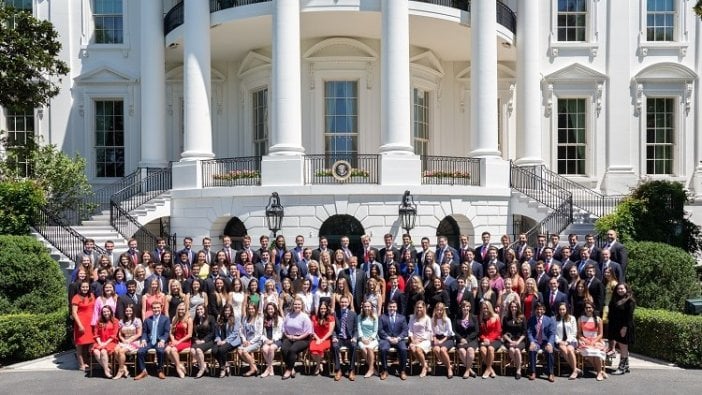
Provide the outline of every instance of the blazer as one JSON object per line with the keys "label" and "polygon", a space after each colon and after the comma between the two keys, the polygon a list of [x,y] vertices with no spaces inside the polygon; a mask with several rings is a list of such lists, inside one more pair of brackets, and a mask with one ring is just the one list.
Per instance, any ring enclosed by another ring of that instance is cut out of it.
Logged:
{"label": "blazer", "polygon": [[552,317],[558,314],[558,307],[560,303],[564,303],[568,304],[569,300],[568,294],[559,290],[556,291],[555,298],[553,303],[551,303],[551,290],[548,290],[548,292],[543,293],[543,300],[546,306],[546,315]]}
{"label": "blazer", "polygon": [[389,315],[385,314],[380,317],[378,332],[378,337],[382,340],[386,340],[391,337],[396,337],[402,339],[408,338],[408,326],[406,318],[402,315],[396,312],[395,317],[395,323],[393,324],[390,319]]}
{"label": "blazer", "polygon": [[540,278],[538,274],[535,277],[537,284],[537,288],[539,292],[543,294],[548,292],[549,286],[550,276],[546,273],[544,273]]}
{"label": "blazer", "polygon": [[569,342],[577,342],[577,324],[576,319],[573,315],[569,315],[569,321],[561,320],[556,320],[556,343],[564,341]]}
{"label": "blazer", "polygon": [[[461,316],[461,308],[458,299],[459,290],[455,288],[452,288],[450,293],[449,313],[451,317],[457,318]],[[462,293],[461,301],[466,300],[470,301],[473,306],[474,299],[472,291],[467,287],[465,287]]]}
{"label": "blazer", "polygon": [[[611,270],[613,274],[617,281],[621,283],[625,281],[624,270],[623,272],[622,266],[618,263],[614,261],[610,260],[608,263]],[[603,281],[604,274],[606,262],[602,262],[599,266],[599,273],[598,279]]]}
{"label": "blazer", "polygon": [[386,291],[386,297],[385,306],[387,309],[387,306],[391,300],[397,302],[397,312],[403,312],[404,310],[405,296],[403,292],[398,289],[394,291],[391,289]]}
{"label": "blazer", "polygon": [[354,300],[354,307],[356,311],[360,311],[363,300],[365,293],[365,285],[367,281],[367,277],[365,273],[361,268],[357,267],[355,275],[356,279],[355,284],[351,284],[351,277],[349,268],[343,270],[339,273],[339,277],[344,277],[351,288]]}
{"label": "blazer", "polygon": [[465,339],[468,343],[477,342],[479,334],[479,327],[476,316],[472,312],[469,316],[470,325],[465,329],[462,324],[462,319],[459,317],[453,320],[453,329],[455,334],[456,346],[460,343],[462,339]]}
{"label": "blazer", "polygon": [[216,333],[215,341],[217,342],[222,340],[228,343],[234,347],[238,347],[242,343],[240,334],[241,332],[241,323],[238,319],[234,319],[234,324],[232,325],[223,324],[218,326],[217,335]]}
{"label": "blazer", "polygon": [[126,294],[119,296],[117,301],[115,315],[119,319],[124,319],[124,312],[125,308],[129,305],[133,305],[134,316],[142,319],[142,307],[141,303],[142,299],[142,295],[135,293],[134,295],[137,301],[135,302],[133,298],[130,295]]}
{"label": "blazer", "polygon": [[[366,261],[365,256],[365,249],[362,247],[357,250],[357,251],[356,255],[358,259],[359,265],[365,262]],[[378,249],[374,247],[369,247],[369,251],[373,251],[375,255],[375,259],[379,261],[379,262],[383,262],[385,259],[385,255],[381,256]],[[399,256],[396,256],[395,259],[399,259]]]}
{"label": "blazer", "polygon": [[610,259],[613,261],[617,262],[621,265],[623,274],[626,272],[626,268],[628,264],[628,252],[624,245],[623,245],[617,240],[610,245],[609,250],[611,254]]}
{"label": "blazer", "polygon": [[452,260],[450,263],[456,265],[460,263],[460,255],[456,249],[448,245],[443,249],[442,249],[437,246],[435,252],[435,262],[440,265],[444,263],[445,255],[447,251],[452,251]]}
{"label": "blazer", "polygon": [[596,276],[591,280],[585,280],[590,282],[588,288],[588,290],[593,299],[593,301],[595,308],[599,313],[598,315],[601,317],[605,294],[605,286]]}
{"label": "blazer", "polygon": [[417,252],[414,246],[410,245],[411,246],[406,246],[402,245],[399,250],[399,255],[400,256],[395,259],[400,260],[402,256],[404,256],[405,251],[408,250],[410,251],[411,259],[416,262]]}
{"label": "blazer", "polygon": [[283,336],[283,325],[284,319],[283,317],[279,317],[276,324],[272,325],[272,337],[268,339],[267,332],[265,325],[265,318],[264,321],[264,325],[262,334],[260,338],[264,341],[268,340],[273,341],[280,341]]}
{"label": "blazer", "polygon": [[[157,340],[167,343],[170,335],[171,322],[169,318],[163,314],[159,314],[158,321],[156,324],[156,332]],[[142,334],[141,339],[146,342],[149,346],[153,347],[157,344],[151,344],[151,339],[154,322],[157,319],[156,316],[152,316],[143,321]]]}
{"label": "blazer", "polygon": [[[556,322],[554,318],[543,315],[542,320],[542,343],[547,342],[553,346],[555,345],[556,333]],[[529,344],[533,343],[537,343],[537,339],[538,335],[537,330],[537,322],[538,318],[535,313],[528,321],[527,330],[527,335]]]}
{"label": "blazer", "polygon": [[[317,248],[312,251],[312,259],[318,261],[320,260],[320,256],[323,251],[319,248]],[[326,251],[330,254],[330,258],[334,258],[333,257],[334,250],[328,248],[324,251]]]}
{"label": "blazer", "polygon": [[[381,262],[385,262],[386,257],[386,253],[388,249],[386,246],[378,251],[377,252],[376,259],[380,260]],[[399,249],[393,245],[389,248],[392,250],[394,258],[394,261],[400,261],[400,257],[401,258]],[[363,262],[363,255],[361,251],[361,255],[359,257],[359,262]]]}
{"label": "blazer", "polygon": [[[353,311],[347,308],[347,314],[345,328],[345,339],[356,341],[358,334],[358,315]],[[343,312],[340,308],[339,310],[335,315],[336,323],[334,329],[333,338],[338,339],[342,337],[342,322]]]}
{"label": "blazer", "polygon": [[214,341],[218,327],[216,321],[214,317],[208,314],[206,321],[207,325],[196,325],[194,324],[192,336],[193,340],[201,340],[205,342]]}
{"label": "blazer", "polygon": [[[482,264],[484,260],[486,261],[489,259],[487,254],[487,250],[492,246],[488,244],[487,246],[481,244],[474,249],[475,251],[475,260],[480,263]],[[485,249],[485,258],[483,261],[483,249]]]}

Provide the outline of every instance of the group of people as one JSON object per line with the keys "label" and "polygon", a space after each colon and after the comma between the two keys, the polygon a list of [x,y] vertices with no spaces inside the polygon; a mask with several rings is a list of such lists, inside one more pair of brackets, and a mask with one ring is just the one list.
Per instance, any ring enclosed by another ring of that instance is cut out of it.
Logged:
{"label": "group of people", "polygon": [[[538,237],[536,246],[530,246],[524,233],[514,242],[504,235],[500,247],[492,245],[489,232],[481,234],[482,244],[472,247],[467,236],[460,236],[460,248],[451,247],[442,235],[433,249],[425,236],[417,249],[408,234],[402,235],[402,244],[396,247],[393,234],[385,234],[383,248],[372,247],[370,235],[361,236],[361,249],[352,252],[348,237],[342,237],[340,247],[332,251],[323,235],[316,250],[304,245],[304,236],[296,236],[294,248],[287,247],[284,236],[277,236],[271,246],[268,236],[261,236],[259,249],[252,248],[250,236],[244,236],[240,250],[233,249],[231,237],[224,236],[222,249],[214,251],[209,237],[202,240],[202,249],[194,251],[192,238],[185,237],[181,251],[169,252],[163,239],[154,250],[141,252],[133,238],[126,253],[101,255],[94,252],[94,240],[86,241],[69,289],[77,358],[81,370],[89,369],[84,359],[89,351],[100,364],[106,377],[116,379],[130,376],[125,364],[128,354],[136,353],[137,380],[147,376],[145,357],[154,348],[158,377],[165,378],[163,367],[167,358],[181,378],[187,375],[180,356],[185,349],[197,369],[193,376],[200,379],[209,369],[206,354],[211,352],[220,378],[230,374],[233,352],[249,367],[243,376],[274,376],[275,353],[282,353],[284,364],[283,379],[295,378],[295,363],[304,351],[314,363],[314,375],[322,374],[324,359],[334,360],[332,376],[338,381],[345,376],[354,381],[357,353],[366,363],[365,377],[379,376],[384,381],[390,373],[389,353],[398,354],[397,376],[406,380],[408,355],[420,364],[420,378],[429,372],[428,353],[443,364],[450,379],[458,369],[449,353],[453,350],[464,369],[462,378],[477,377],[473,364],[479,354],[483,378],[495,377],[493,366],[497,352],[505,352],[520,379],[523,350],[529,357],[529,380],[537,378],[537,353],[544,353],[543,375],[554,382],[554,353],[559,351],[571,368],[570,380],[582,374],[576,362],[577,352],[590,361],[598,382],[607,378],[603,363],[607,355],[620,349],[620,365],[612,374],[628,373],[628,345],[634,341],[633,312],[636,304],[625,278],[627,254],[614,231],[608,231],[606,244],[600,249],[589,234],[581,245],[574,234],[562,245],[557,235]],[[254,354],[260,352],[265,362],[258,367]],[[111,370],[110,357],[116,360],[116,371]]]}

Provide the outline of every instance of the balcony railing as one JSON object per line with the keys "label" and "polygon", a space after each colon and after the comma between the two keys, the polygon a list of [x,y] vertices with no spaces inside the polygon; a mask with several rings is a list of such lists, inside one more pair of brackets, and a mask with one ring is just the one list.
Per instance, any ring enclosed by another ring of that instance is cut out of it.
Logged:
{"label": "balcony railing", "polygon": [[202,161],[203,187],[220,187],[250,185],[260,185],[261,181],[260,175],[261,163],[261,156],[252,156],[249,157],[225,158]]}
{"label": "balcony railing", "polygon": [[[501,1],[497,0],[496,4],[497,10],[497,23],[509,29],[512,33],[516,34],[516,26],[517,20],[514,11]],[[164,18],[164,33],[166,35],[176,28],[184,23],[184,17],[183,2],[181,1],[172,7],[168,12]],[[273,1],[271,0],[210,0],[210,12],[216,12],[225,9],[259,3]],[[454,8],[470,12],[470,0],[414,0],[422,2]]]}
{"label": "balcony railing", "polygon": [[430,156],[424,155],[421,157],[422,163],[422,184],[445,185],[467,185],[480,186],[480,159],[463,157],[435,156]]}
{"label": "balcony railing", "polygon": [[[317,154],[313,155],[305,155],[304,166],[305,184],[377,184],[379,179],[378,172],[378,165],[379,155],[375,154],[339,155],[332,155]],[[334,176],[335,165],[340,161],[348,162],[348,166],[344,164]],[[341,176],[349,176],[343,180]]]}

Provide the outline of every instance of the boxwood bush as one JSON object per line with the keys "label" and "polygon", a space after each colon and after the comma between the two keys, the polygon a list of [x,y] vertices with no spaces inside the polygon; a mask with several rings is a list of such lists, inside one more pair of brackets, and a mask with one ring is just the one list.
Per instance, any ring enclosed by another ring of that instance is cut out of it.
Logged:
{"label": "boxwood bush", "polygon": [[5,364],[40,357],[57,351],[65,344],[67,337],[67,319],[68,315],[66,286],[65,280],[57,262],[52,259],[43,245],[32,237],[1,235],[0,240],[0,363]]}
{"label": "boxwood bush", "polygon": [[45,204],[45,200],[43,192],[36,182],[27,180],[28,181],[8,181],[0,182],[0,224],[0,234],[26,235],[29,234],[29,225],[34,222],[37,214],[37,210],[41,205]]}
{"label": "boxwood bush", "polygon": [[695,260],[690,254],[683,250],[663,243],[647,242],[627,242],[626,246],[629,252],[629,263],[627,267],[627,281],[631,284],[633,292],[639,306],[649,308],[673,311],[683,311],[685,299],[700,296],[700,288],[695,269]]}
{"label": "boxwood bush", "polygon": [[682,367],[691,368],[702,368],[702,316],[693,316],[665,310],[656,310],[641,308],[635,309],[636,341],[632,348],[633,352],[674,363]]}

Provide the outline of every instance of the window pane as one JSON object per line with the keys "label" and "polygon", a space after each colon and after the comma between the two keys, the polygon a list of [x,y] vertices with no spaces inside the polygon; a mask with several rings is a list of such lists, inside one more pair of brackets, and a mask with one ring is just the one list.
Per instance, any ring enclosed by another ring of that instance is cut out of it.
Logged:
{"label": "window pane", "polygon": [[123,177],[125,165],[124,154],[125,154],[124,143],[125,137],[123,128],[124,122],[123,101],[119,100],[101,100],[95,102],[95,139],[96,173],[97,177]]}
{"label": "window pane", "polygon": [[584,175],[586,166],[586,126],[585,99],[578,98],[574,99],[559,99],[557,104],[558,112],[557,153],[557,167],[559,174],[565,174]]}
{"label": "window pane", "polygon": [[328,155],[354,155],[357,153],[358,135],[358,108],[357,81],[325,81],[325,128],[324,132],[325,138],[325,153]]}
{"label": "window pane", "polygon": [[647,129],[646,132],[646,170],[648,174],[672,174],[673,170],[673,150],[675,125],[674,124],[674,115],[675,107],[673,98],[647,98],[646,109],[647,109],[646,120]]}

